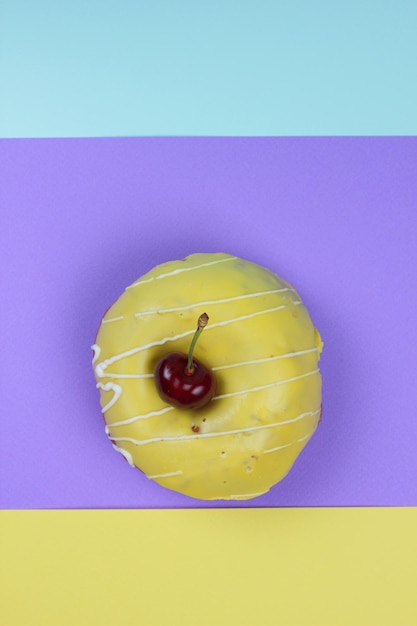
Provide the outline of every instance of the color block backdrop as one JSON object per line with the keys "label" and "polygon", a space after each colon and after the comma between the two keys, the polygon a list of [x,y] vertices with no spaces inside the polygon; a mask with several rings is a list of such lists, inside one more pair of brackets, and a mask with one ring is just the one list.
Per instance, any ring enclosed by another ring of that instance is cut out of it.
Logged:
{"label": "color block backdrop", "polygon": [[0,137],[57,137],[151,135],[388,135],[417,134],[416,106],[417,5],[414,0],[355,0],[333,3],[328,0],[256,0],[213,0],[204,3],[191,0],[95,0],[58,3],[51,0],[3,0],[0,9]]}
{"label": "color block backdrop", "polygon": [[414,362],[417,333],[416,247],[417,142],[415,138],[129,138],[121,139],[8,140],[2,141],[1,202],[4,207],[1,250],[2,282],[1,322],[3,359],[0,364],[5,419],[1,431],[7,444],[0,459],[3,482],[0,505],[4,508],[155,508],[200,507],[200,502],[163,489],[132,468],[112,448],[105,434],[91,367],[91,348],[102,314],[129,285],[154,265],[195,252],[225,251],[265,265],[292,282],[304,299],[325,343],[321,366],[324,382],[323,419],[315,435],[286,479],[262,498],[239,504],[208,503],[203,506],[400,506],[417,504],[417,475]]}
{"label": "color block backdrop", "polygon": [[[196,3],[189,0],[70,2],[6,0],[0,6],[0,138],[58,137],[58,142],[0,142],[0,270],[1,404],[0,507],[28,508],[16,511],[0,510],[0,621],[8,626],[48,625],[161,624],[254,624],[300,626],[413,626],[417,623],[416,578],[416,417],[414,395],[416,224],[416,140],[384,135],[417,135],[416,36],[417,4],[412,0],[354,0],[350,3],[257,1]],[[127,284],[156,262],[215,247],[239,254],[284,274],[301,291],[326,342],[322,363],[325,406],[321,427],[286,480],[265,499],[238,509],[195,509],[196,504],[146,483],[112,451],[103,432],[90,364],[90,344],[102,312]],[[181,142],[121,140],[61,141],[63,137],[129,136],[300,135],[300,143],[294,140]],[[30,507],[129,506],[136,510],[36,511]],[[335,139],[306,141],[305,135],[380,135],[382,139]],[[200,230],[189,224],[205,215]],[[336,504],[386,505],[345,508]]]}

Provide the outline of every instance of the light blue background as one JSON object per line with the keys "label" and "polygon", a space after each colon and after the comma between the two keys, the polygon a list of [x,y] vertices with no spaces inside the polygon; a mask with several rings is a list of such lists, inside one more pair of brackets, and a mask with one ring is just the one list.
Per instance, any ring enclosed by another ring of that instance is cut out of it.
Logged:
{"label": "light blue background", "polygon": [[272,0],[245,1],[105,0],[42,1],[4,0],[0,5],[0,137],[155,135],[342,135],[417,134],[417,0],[344,1]]}

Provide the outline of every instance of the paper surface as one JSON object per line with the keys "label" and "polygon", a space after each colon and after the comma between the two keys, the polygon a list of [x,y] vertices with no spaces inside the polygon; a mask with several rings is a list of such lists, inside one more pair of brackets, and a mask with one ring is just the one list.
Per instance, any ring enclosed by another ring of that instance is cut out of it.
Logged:
{"label": "paper surface", "polygon": [[53,0],[39,0],[35,3],[3,0],[1,4],[1,49],[4,62],[0,64],[0,137],[66,137],[171,135],[400,135],[417,133],[415,68],[417,4],[411,0],[398,4],[392,1],[356,0],[331,6],[327,1],[277,2],[273,0],[210,2],[158,0],[149,4],[130,0],[112,2],[71,0],[63,10]]}
{"label": "paper surface", "polygon": [[165,624],[188,626],[238,625],[287,626],[375,626],[414,626],[417,622],[417,603],[415,595],[417,536],[417,508],[363,509],[275,509],[174,511],[40,511],[0,512],[1,544],[0,585],[4,599],[0,604],[0,621],[7,626],[26,626],[34,624],[80,626],[122,624],[126,626],[158,626]]}
{"label": "paper surface", "polygon": [[[92,511],[0,511],[0,622],[12,626],[156,625],[165,624],[297,626],[416,626],[416,508],[322,509],[321,503],[416,504],[415,427],[416,269],[416,139],[388,139],[342,139],[296,144],[287,139],[252,147],[240,138],[235,144],[150,142],[116,140],[0,143],[0,268],[1,404],[0,507],[174,507],[178,510]],[[275,3],[193,5],[190,11],[177,10],[175,2],[148,6],[136,2],[62,5],[45,0],[29,6],[15,1],[2,3],[1,64],[0,137],[84,137],[114,135],[416,135],[415,18],[417,4],[349,3],[349,8],[320,3],[282,6]],[[215,246],[265,264],[295,283],[327,341],[323,361],[325,411],[321,428],[287,479],[270,494],[273,508],[229,510],[181,511],[178,507],[199,505],[146,483],[113,452],[104,434],[90,366],[89,346],[103,312],[129,282],[158,262]],[[287,503],[315,505],[319,508],[282,509]]]}
{"label": "paper surface", "polygon": [[[417,195],[417,138],[131,138],[127,139],[3,140],[0,144],[2,166],[0,170],[2,298],[0,306],[3,356],[0,365],[2,392],[1,508],[178,508],[213,507],[406,506],[417,505],[417,425],[414,408],[415,389],[417,226],[415,203]],[[305,301],[325,343],[321,364],[323,379],[323,418],[318,430],[287,477],[266,495],[244,503],[200,502],[161,488],[130,467],[112,448],[105,434],[91,366],[91,347],[102,315],[126,287],[154,265],[195,252],[225,251],[267,266],[292,283]]]}

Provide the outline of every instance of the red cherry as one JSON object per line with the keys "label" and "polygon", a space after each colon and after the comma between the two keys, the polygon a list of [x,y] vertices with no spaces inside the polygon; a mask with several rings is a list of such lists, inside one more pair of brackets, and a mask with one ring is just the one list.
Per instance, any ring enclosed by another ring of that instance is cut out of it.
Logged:
{"label": "red cherry", "polygon": [[199,317],[197,329],[190,346],[188,355],[176,352],[165,355],[158,363],[155,374],[156,385],[160,396],[166,402],[178,408],[189,409],[196,409],[205,406],[214,396],[216,389],[216,380],[212,371],[192,356],[197,339],[208,322],[208,317],[205,312]]}
{"label": "red cherry", "polygon": [[216,388],[216,382],[213,373],[201,363],[193,358],[193,373],[187,375],[187,365],[188,359],[187,355],[176,352],[165,355],[158,363],[155,375],[156,377],[157,388],[162,399],[166,402],[178,408],[191,409],[201,408],[209,402],[215,394]]}

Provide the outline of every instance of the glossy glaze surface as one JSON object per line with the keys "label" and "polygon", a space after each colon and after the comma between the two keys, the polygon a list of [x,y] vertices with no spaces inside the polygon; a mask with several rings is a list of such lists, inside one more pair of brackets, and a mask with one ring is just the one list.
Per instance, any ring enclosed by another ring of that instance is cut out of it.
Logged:
{"label": "glossy glaze surface", "polygon": [[[108,435],[116,449],[135,466],[163,486],[199,499],[249,499],[262,494],[285,476],[317,427],[321,410],[321,379],[318,362],[323,342],[297,292],[285,281],[259,265],[225,254],[194,254],[183,260],[166,263],[156,267],[129,287],[106,313],[96,339],[93,363]],[[209,404],[197,411],[178,409],[165,403],[159,396],[154,377],[156,365],[165,354],[174,351],[186,353],[202,306],[211,318],[195,349],[195,356],[214,371],[217,382],[216,394]]]}

